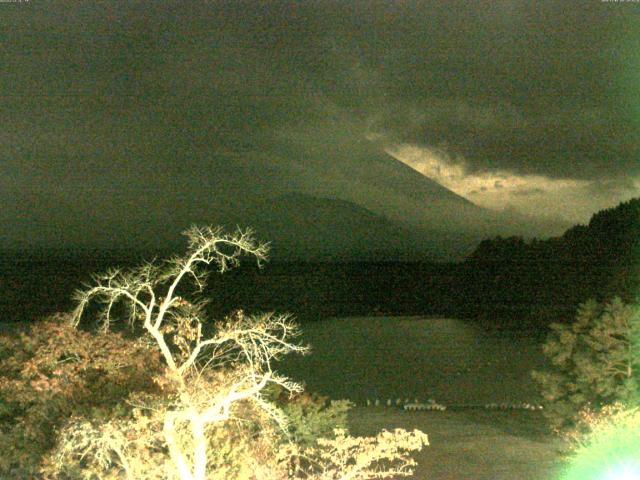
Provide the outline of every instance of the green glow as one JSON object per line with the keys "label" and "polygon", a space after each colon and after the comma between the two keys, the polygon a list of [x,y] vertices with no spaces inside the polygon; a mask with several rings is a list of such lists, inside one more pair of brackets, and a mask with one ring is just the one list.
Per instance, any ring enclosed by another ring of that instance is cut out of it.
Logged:
{"label": "green glow", "polygon": [[603,478],[603,480],[635,480],[640,479],[640,468],[637,462],[632,462],[630,461],[613,467],[607,470],[607,472]]}
{"label": "green glow", "polygon": [[589,436],[590,442],[577,450],[561,480],[640,480],[640,415],[636,410],[634,414],[621,415],[612,417],[609,422],[601,425]]}

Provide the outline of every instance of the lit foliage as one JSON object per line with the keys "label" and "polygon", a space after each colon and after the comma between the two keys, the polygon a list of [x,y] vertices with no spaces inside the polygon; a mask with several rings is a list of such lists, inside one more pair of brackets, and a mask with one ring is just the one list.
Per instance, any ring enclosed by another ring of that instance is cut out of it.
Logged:
{"label": "lit foliage", "polygon": [[619,298],[615,298],[602,306],[592,299],[580,305],[575,321],[569,325],[551,324],[552,331],[543,347],[544,352],[551,364],[550,369],[540,372],[533,372],[533,377],[542,387],[544,414],[556,432],[572,427],[578,419],[578,413],[587,406],[597,410],[616,401],[632,404],[639,400],[640,353],[639,349],[640,331],[640,316],[637,308],[623,303]]}
{"label": "lit foliage", "polygon": [[55,431],[72,415],[84,418],[102,419],[124,414],[125,410],[118,400],[132,392],[153,392],[159,390],[152,380],[153,374],[161,371],[160,354],[142,343],[115,333],[92,333],[75,329],[65,315],[57,315],[33,324],[25,333],[0,335],[0,358],[2,365],[0,376],[0,446],[0,473],[3,477],[18,476],[34,477],[42,458],[55,444]]}
{"label": "lit foliage", "polygon": [[[57,478],[62,474],[71,478],[106,479],[170,479],[183,478],[171,462],[164,431],[166,418],[176,408],[166,396],[137,395],[129,398],[128,403],[136,406],[130,415],[101,422],[94,422],[73,418],[61,432],[59,444],[46,472],[52,478]],[[264,410],[250,401],[231,404],[229,420],[209,423],[205,428],[207,454],[205,479],[210,480],[219,480],[253,478],[285,478],[285,466],[277,461],[274,447],[279,439],[278,427]],[[172,433],[175,442],[184,454],[186,461],[193,463],[196,459],[193,452],[198,445],[188,424],[184,422],[175,426]],[[221,372],[209,387],[214,388],[224,386],[229,380]]]}
{"label": "lit foliage", "polygon": [[[318,425],[305,425],[305,412],[293,420],[305,428],[292,429],[290,420],[266,394],[268,384],[295,394],[302,391],[301,386],[273,371],[273,362],[290,352],[306,353],[307,348],[292,342],[300,332],[289,316],[269,314],[249,318],[241,310],[216,325],[205,335],[203,302],[190,301],[177,294],[183,280],[192,279],[193,293],[201,292],[206,278],[205,266],[215,262],[221,272],[237,263],[241,254],[250,254],[260,261],[266,258],[266,247],[255,242],[248,231],[226,236],[218,229],[192,227],[188,232],[189,247],[185,257],[176,257],[160,265],[151,262],[131,271],[113,270],[93,278],[95,283],[77,294],[78,305],[71,321],[75,327],[90,304],[100,303],[99,324],[102,335],[108,336],[109,327],[123,310],[131,326],[145,333],[138,344],[154,351],[161,362],[162,368],[149,371],[146,364],[138,365],[139,371],[147,374],[153,388],[133,390],[116,396],[124,410],[119,415],[87,416],[71,411],[71,418],[59,431],[57,446],[43,464],[41,471],[47,478],[100,478],[204,480],[234,478],[284,479],[295,475],[310,479],[341,478],[382,478],[411,471],[413,463],[407,453],[428,444],[426,435],[420,432],[384,432],[373,439],[353,439],[340,430],[335,438],[317,441],[317,446],[307,447],[290,442],[282,443],[282,438],[310,439],[320,430]],[[100,345],[95,345],[88,354],[100,356]],[[340,421],[340,407],[330,412]],[[118,351],[115,359],[128,357],[126,352]],[[51,381],[41,388],[48,391]]]}
{"label": "lit foliage", "polygon": [[629,408],[620,403],[615,403],[596,412],[590,409],[583,410],[580,414],[577,427],[566,436],[570,443],[571,449],[568,466],[561,480],[635,480],[640,478],[640,411],[637,407]]}
{"label": "lit foliage", "polygon": [[331,400],[325,396],[303,392],[292,395],[276,386],[275,388],[270,388],[267,394],[283,412],[288,419],[287,434],[283,440],[292,441],[300,446],[314,446],[319,438],[333,438],[336,428],[347,432],[347,413],[353,407],[353,403],[347,400]]}
{"label": "lit foliage", "polygon": [[416,464],[414,460],[405,454],[409,451],[420,450],[429,443],[427,435],[417,429],[411,432],[400,429],[389,431],[384,430],[375,437],[349,437],[344,430],[336,429],[334,439],[319,439],[316,446],[303,448],[293,444],[281,451],[280,455],[286,458],[298,460],[297,464],[302,466],[296,472],[296,478],[315,480],[340,480],[357,479],[361,480],[393,478],[412,475]]}

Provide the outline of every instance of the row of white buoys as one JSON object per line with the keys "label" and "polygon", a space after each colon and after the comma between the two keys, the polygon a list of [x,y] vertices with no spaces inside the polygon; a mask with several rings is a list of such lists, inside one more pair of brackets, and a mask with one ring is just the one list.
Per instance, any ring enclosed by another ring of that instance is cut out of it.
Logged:
{"label": "row of white buoys", "polygon": [[444,410],[447,408],[443,405],[439,404],[432,399],[430,399],[425,403],[420,402],[416,397],[412,402],[409,398],[402,399],[400,398],[393,399],[389,398],[385,401],[382,401],[378,398],[372,399],[366,398],[366,406],[378,406],[385,405],[389,407],[393,406],[400,407],[406,410]]}
{"label": "row of white buoys", "polygon": [[[399,407],[411,403],[410,398],[400,399],[402,398],[397,398],[394,400],[390,398],[387,399],[386,402],[382,402],[380,399],[376,398],[373,400],[366,398],[366,406],[378,406],[386,404],[386,406],[397,406]],[[414,401],[414,403],[418,403],[417,397]]]}
{"label": "row of white buoys", "polygon": [[413,411],[420,411],[424,410],[435,411],[442,411],[446,410],[446,406],[443,405],[436,402],[432,399],[429,399],[427,403],[422,403],[418,402],[410,403],[403,405],[404,410]]}
{"label": "row of white buoys", "polygon": [[[381,405],[401,407],[405,410],[411,411],[426,410],[444,411],[448,407],[438,403],[432,399],[428,399],[427,402],[420,402],[416,397],[412,402],[407,398],[404,399],[398,398],[394,400],[389,398],[385,401],[378,398],[371,399],[366,398],[366,406],[381,406]],[[493,410],[541,410],[543,407],[539,405],[524,402],[520,403],[488,403],[483,406],[484,409]],[[463,404],[458,407],[464,407]]]}
{"label": "row of white buoys", "polygon": [[484,405],[484,409],[513,410],[539,410],[543,409],[542,405],[536,405],[523,402],[524,403],[491,403]]}

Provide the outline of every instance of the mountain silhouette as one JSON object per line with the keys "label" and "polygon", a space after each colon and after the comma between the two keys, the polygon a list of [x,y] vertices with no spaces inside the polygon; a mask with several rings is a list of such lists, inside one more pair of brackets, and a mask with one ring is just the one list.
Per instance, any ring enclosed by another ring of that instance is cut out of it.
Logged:
{"label": "mountain silhouette", "polygon": [[349,201],[336,199],[322,198],[300,193],[289,193],[259,202],[244,211],[243,220],[255,230],[257,238],[268,240],[271,244],[271,257],[280,260],[337,260],[344,261],[367,260],[403,260],[407,261],[426,260],[444,260],[460,253],[449,247],[449,239],[444,238],[440,232],[432,232],[387,218]]}

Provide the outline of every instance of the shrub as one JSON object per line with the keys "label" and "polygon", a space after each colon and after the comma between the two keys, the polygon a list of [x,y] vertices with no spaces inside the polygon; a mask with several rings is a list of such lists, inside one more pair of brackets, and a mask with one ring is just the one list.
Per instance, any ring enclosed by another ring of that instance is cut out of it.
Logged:
{"label": "shrub", "polygon": [[580,411],[587,407],[596,411],[617,401],[633,405],[639,398],[640,353],[639,349],[640,319],[637,308],[623,303],[619,298],[615,298],[602,306],[592,299],[580,305],[574,322],[570,324],[551,324],[551,332],[542,349],[551,364],[549,370],[532,372],[533,377],[540,385],[543,397],[544,414],[555,431],[562,431],[575,426]]}
{"label": "shrub", "polygon": [[[170,399],[162,395],[137,394],[126,399],[126,403],[136,406],[126,416],[114,417],[106,421],[90,421],[74,417],[60,433],[60,438],[57,448],[48,458],[42,471],[50,478],[60,477],[101,479],[108,478],[155,479],[176,478],[167,462],[169,454],[165,438],[164,427],[165,419],[174,407]],[[277,461],[277,445],[280,432],[263,410],[249,400],[231,404],[230,419],[209,424],[205,430],[207,446],[206,475],[207,480],[219,480],[253,478],[285,478],[285,465]],[[174,439],[186,452],[196,447],[188,425],[180,425],[175,429]],[[220,387],[228,381],[225,374],[220,374],[217,379],[211,382],[212,387]],[[187,457],[193,463],[193,457]]]}
{"label": "shrub", "polygon": [[332,438],[337,428],[347,432],[347,413],[353,405],[349,400],[332,400],[327,403],[322,403],[314,401],[306,402],[295,401],[283,407],[283,411],[287,418],[290,427],[289,430],[290,439],[295,443],[302,446],[314,446],[320,438]]}
{"label": "shrub", "polygon": [[301,392],[291,395],[279,388],[273,388],[267,395],[281,408],[287,419],[287,434],[283,437],[283,441],[292,441],[298,445],[306,447],[315,446],[318,438],[333,438],[336,428],[348,432],[347,412],[353,407],[353,403],[347,400],[331,400],[327,397],[313,393]]}
{"label": "shrub", "polygon": [[132,392],[151,392],[158,389],[151,380],[154,372],[161,371],[160,356],[145,344],[114,333],[92,333],[75,329],[67,317],[59,314],[34,324],[24,332],[0,336],[0,353],[3,368],[0,373],[0,415],[1,427],[0,473],[3,477],[19,471],[25,476],[33,477],[43,457],[55,444],[55,432],[69,416],[100,419],[121,414],[123,405],[117,400]]}
{"label": "shrub", "polygon": [[415,461],[406,455],[407,451],[419,450],[428,443],[427,435],[418,430],[408,432],[402,429],[391,431],[384,430],[375,437],[352,437],[337,428],[332,439],[318,439],[317,446],[304,448],[291,444],[280,452],[280,455],[290,461],[294,461],[296,478],[313,480],[375,479],[394,478],[412,475]]}

